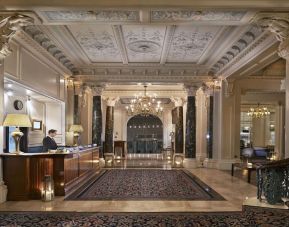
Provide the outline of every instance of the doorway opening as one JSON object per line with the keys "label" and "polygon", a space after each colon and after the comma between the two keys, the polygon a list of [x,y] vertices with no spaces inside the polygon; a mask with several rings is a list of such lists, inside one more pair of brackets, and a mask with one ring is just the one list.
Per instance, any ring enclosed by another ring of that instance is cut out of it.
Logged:
{"label": "doorway opening", "polygon": [[129,120],[127,124],[127,148],[128,154],[160,154],[162,150],[163,146],[163,124],[161,120],[156,116],[152,115],[144,116],[140,115],[136,115]]}

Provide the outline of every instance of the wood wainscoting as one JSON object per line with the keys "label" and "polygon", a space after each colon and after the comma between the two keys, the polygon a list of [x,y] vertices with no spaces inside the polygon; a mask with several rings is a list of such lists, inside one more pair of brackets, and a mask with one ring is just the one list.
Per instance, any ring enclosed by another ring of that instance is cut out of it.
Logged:
{"label": "wood wainscoting", "polygon": [[99,169],[99,147],[93,147],[73,153],[61,153],[57,154],[41,153],[26,153],[18,155],[6,153],[1,155],[3,162],[3,179],[8,188],[7,200],[20,200],[41,199],[41,193],[42,181],[45,175],[49,175],[53,176],[54,182],[54,190],[56,196],[65,196],[71,192],[77,184],[84,184]]}

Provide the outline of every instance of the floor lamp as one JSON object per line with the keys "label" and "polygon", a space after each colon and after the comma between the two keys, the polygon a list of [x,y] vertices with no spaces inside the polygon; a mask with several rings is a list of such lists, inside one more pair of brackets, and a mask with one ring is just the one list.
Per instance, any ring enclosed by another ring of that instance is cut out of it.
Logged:
{"label": "floor lamp", "polygon": [[3,126],[12,126],[16,127],[14,132],[11,133],[12,138],[14,139],[16,148],[15,153],[16,154],[18,155],[22,153],[20,150],[20,140],[24,133],[19,130],[19,127],[32,127],[32,125],[28,115],[24,114],[7,114],[7,115],[3,123]]}

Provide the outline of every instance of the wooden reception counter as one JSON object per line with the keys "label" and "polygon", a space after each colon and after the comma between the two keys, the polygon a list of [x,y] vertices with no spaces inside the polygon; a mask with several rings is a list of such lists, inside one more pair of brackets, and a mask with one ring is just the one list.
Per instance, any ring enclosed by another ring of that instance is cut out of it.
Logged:
{"label": "wooden reception counter", "polygon": [[92,147],[78,151],[67,153],[57,153],[53,154],[49,153],[25,153],[18,155],[6,153],[0,155],[3,161],[3,179],[8,188],[7,200],[18,200],[41,199],[41,194],[42,180],[45,175],[53,175],[54,183],[55,196],[63,196],[68,194],[76,185],[83,184],[93,176],[97,171],[99,167],[99,147]]}

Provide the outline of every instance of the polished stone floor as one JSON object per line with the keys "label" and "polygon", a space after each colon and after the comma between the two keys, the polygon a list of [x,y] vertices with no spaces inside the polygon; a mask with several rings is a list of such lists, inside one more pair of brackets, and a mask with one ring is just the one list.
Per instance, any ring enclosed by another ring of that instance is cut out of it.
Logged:
{"label": "polished stone floor", "polygon": [[[164,201],[160,200],[130,201],[64,201],[64,197],[57,197],[53,202],[43,202],[38,200],[24,201],[10,201],[0,205],[0,211],[14,211],[74,211],[119,212],[184,212],[195,211],[200,212],[205,211],[209,212],[216,211],[241,211],[243,202],[247,198],[256,197],[256,187],[237,177],[233,177],[228,173],[220,170],[201,168],[195,168],[193,169],[187,169],[207,184],[224,197],[227,201]],[[145,160],[134,160],[135,163],[139,162],[139,164]]]}
{"label": "polished stone floor", "polygon": [[[67,211],[90,212],[207,212],[230,211],[242,211],[242,204],[269,207],[271,207],[264,203],[261,204],[256,198],[257,187],[253,184],[248,184],[245,179],[245,172],[236,173],[236,176],[232,177],[229,171],[224,171],[215,169],[199,168],[185,168],[188,170],[226,199],[225,201],[179,201],[157,200],[147,200],[139,201],[125,200],[119,201],[115,200],[105,201],[68,201],[64,200],[64,197],[56,197],[54,201],[50,202],[43,202],[39,200],[21,201],[10,201],[0,204],[0,211]],[[119,168],[123,169],[128,168],[146,168],[172,169],[172,164],[171,160],[163,159],[163,155],[144,155],[138,154],[130,156],[125,160],[119,160],[115,162],[114,168]],[[280,206],[277,208],[287,208],[284,206]]]}

